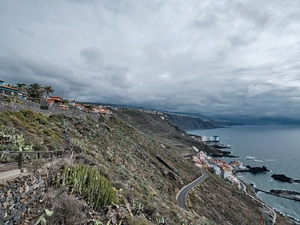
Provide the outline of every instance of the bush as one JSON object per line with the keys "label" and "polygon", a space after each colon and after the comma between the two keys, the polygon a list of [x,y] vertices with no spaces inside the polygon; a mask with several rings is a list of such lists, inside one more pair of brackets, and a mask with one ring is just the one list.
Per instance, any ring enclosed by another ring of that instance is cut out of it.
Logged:
{"label": "bush", "polygon": [[42,117],[38,119],[38,122],[43,125],[45,125],[49,124],[49,123],[46,118]]}
{"label": "bush", "polygon": [[39,118],[39,114],[35,113],[34,111],[28,110],[22,110],[20,111],[26,119],[28,121],[34,121],[38,119]]}
{"label": "bush", "polygon": [[67,195],[65,192],[54,198],[51,203],[51,207],[54,212],[52,216],[51,217],[47,217],[47,224],[51,224],[56,225],[56,224],[67,225],[76,225],[83,224],[83,221],[87,220],[87,216],[84,212],[84,206],[82,202],[75,197],[70,195]]}
{"label": "bush", "polygon": [[57,187],[62,188],[66,188],[69,193],[73,193],[82,196],[95,210],[99,210],[102,207],[107,206],[113,203],[116,199],[116,194],[114,189],[109,181],[102,175],[99,172],[96,168],[90,168],[82,164],[78,164],[74,166],[69,166],[65,165],[62,169],[57,171],[53,178],[53,184]]}

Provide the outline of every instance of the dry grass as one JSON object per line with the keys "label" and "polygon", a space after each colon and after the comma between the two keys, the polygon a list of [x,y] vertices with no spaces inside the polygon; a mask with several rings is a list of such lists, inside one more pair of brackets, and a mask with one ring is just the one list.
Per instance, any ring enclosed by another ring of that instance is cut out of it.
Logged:
{"label": "dry grass", "polygon": [[47,224],[54,225],[60,224],[61,225],[78,225],[83,224],[83,221],[87,221],[89,218],[86,206],[77,198],[75,196],[69,195],[62,191],[52,190],[48,192],[49,196],[53,195],[52,196],[47,202],[46,208],[54,211],[54,212],[52,216],[47,218]]}

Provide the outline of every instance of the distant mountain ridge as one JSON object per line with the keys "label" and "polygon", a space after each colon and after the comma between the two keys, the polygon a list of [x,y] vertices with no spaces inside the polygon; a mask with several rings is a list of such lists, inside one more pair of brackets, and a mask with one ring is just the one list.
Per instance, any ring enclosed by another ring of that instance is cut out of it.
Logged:
{"label": "distant mountain ridge", "polygon": [[194,117],[186,115],[174,114],[169,113],[165,113],[165,115],[169,121],[171,123],[175,126],[176,126],[184,130],[201,129],[210,129],[223,127],[225,127],[215,121],[206,119],[202,119],[197,117]]}
{"label": "distant mountain ridge", "polygon": [[[295,118],[275,117],[252,116],[246,115],[229,116],[219,115],[210,116],[199,113],[189,112],[171,112],[163,110],[151,108],[140,106],[124,105],[114,104],[109,104],[105,103],[104,105],[107,105],[113,107],[117,107],[147,111],[147,110],[159,112],[164,114],[169,115],[169,120],[176,126],[184,130],[201,129],[210,129],[223,127],[237,125],[300,125],[300,120]],[[90,103],[93,104],[102,104],[100,103]]]}
{"label": "distant mountain ridge", "polygon": [[240,123],[246,125],[300,125],[300,120],[298,119],[289,118],[279,117],[254,117],[246,116],[228,117],[221,117],[221,116],[217,118],[219,118],[222,120],[227,120],[232,122],[235,123],[235,122]]}

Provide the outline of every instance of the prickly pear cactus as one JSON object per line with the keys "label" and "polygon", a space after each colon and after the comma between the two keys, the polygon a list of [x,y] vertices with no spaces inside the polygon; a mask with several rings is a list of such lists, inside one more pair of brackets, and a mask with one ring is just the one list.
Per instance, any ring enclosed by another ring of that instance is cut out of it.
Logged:
{"label": "prickly pear cactus", "polygon": [[0,126],[0,152],[1,150],[16,151],[31,151],[33,147],[33,145],[26,145],[25,140],[23,136],[23,134],[17,134],[16,135],[15,130],[10,130],[8,129],[4,126]]}

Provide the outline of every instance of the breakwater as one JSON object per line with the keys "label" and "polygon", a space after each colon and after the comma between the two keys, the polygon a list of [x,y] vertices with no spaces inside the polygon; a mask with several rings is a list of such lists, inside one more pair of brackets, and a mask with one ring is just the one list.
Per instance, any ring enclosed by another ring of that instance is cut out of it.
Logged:
{"label": "breakwater", "polygon": [[284,190],[275,190],[273,189],[269,191],[266,191],[253,187],[256,193],[257,192],[261,192],[272,195],[285,198],[293,200],[300,202],[300,192]]}

